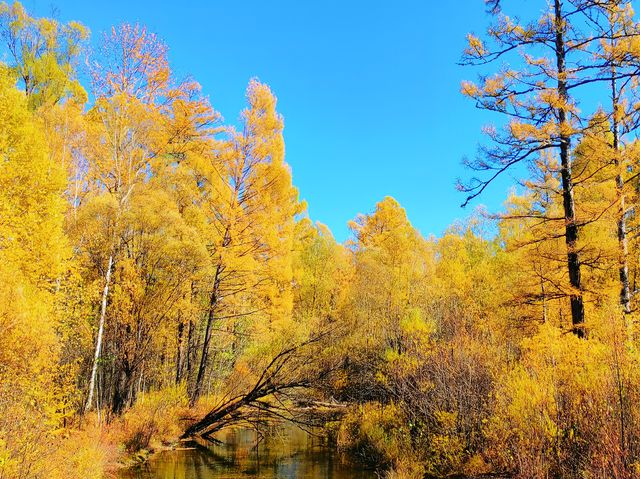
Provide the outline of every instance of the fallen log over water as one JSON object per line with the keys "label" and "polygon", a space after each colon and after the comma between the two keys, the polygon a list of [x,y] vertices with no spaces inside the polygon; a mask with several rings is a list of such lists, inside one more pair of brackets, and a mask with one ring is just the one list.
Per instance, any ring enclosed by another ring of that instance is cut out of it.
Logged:
{"label": "fallen log over water", "polygon": [[308,389],[318,384],[330,373],[331,369],[314,361],[314,356],[308,349],[322,338],[318,337],[283,350],[269,362],[251,388],[224,401],[213,409],[202,418],[190,425],[185,431],[182,438],[200,437],[205,438],[226,427],[239,424],[266,424],[275,420],[292,422],[303,428],[315,426],[317,421],[309,413],[309,402],[301,402],[308,407],[294,407],[291,400],[293,392]]}

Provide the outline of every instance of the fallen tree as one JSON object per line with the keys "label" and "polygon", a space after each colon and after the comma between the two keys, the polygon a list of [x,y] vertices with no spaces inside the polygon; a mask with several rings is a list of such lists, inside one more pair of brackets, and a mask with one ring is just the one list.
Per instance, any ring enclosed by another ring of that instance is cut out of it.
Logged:
{"label": "fallen tree", "polygon": [[317,422],[313,415],[309,414],[308,408],[298,408],[293,405],[293,393],[308,389],[318,385],[329,375],[333,368],[322,361],[320,355],[314,353],[314,348],[326,334],[311,339],[303,343],[283,349],[269,361],[253,384],[249,389],[226,398],[203,417],[190,425],[183,434],[182,439],[198,437],[208,439],[217,431],[233,425],[246,424],[254,426],[261,424],[268,424],[274,421],[289,421],[303,428],[313,427]]}

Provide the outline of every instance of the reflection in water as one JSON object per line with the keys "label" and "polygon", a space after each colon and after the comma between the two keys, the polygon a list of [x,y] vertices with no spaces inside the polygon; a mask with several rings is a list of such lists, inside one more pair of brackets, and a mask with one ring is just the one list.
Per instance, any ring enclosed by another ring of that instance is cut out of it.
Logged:
{"label": "reflection in water", "polygon": [[124,471],[120,475],[120,479],[226,479],[249,478],[272,479],[371,479],[375,477],[375,473],[348,464],[320,438],[312,436],[296,428],[285,428],[272,431],[261,442],[254,431],[246,429],[229,430],[216,437],[224,443],[204,446],[193,443],[184,444],[188,449],[161,452],[140,468]]}

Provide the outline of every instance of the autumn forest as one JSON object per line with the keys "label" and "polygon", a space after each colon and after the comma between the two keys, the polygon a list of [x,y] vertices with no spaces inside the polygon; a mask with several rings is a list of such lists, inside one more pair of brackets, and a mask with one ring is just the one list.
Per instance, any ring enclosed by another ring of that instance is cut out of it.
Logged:
{"label": "autumn forest", "polygon": [[[340,454],[387,479],[495,476],[521,478],[632,478],[640,476],[640,214],[640,26],[629,0],[536,0],[538,18],[518,18],[517,3],[486,0],[486,32],[470,34],[459,60],[469,79],[459,87],[469,106],[487,112],[492,121],[477,152],[469,151],[465,175],[456,183],[467,217],[438,237],[421,235],[397,200],[386,195],[349,223],[350,239],[339,243],[326,226],[310,218],[285,157],[284,123],[274,90],[258,79],[250,79],[237,124],[225,121],[195,79],[173,73],[168,47],[158,35],[139,23],[121,24],[94,34],[84,24],[36,16],[17,1],[0,5],[0,479],[99,479],[151,460],[160,451],[217,441],[216,433],[238,427],[264,431],[284,422],[323,437]],[[496,182],[507,178],[514,184],[500,211],[473,210]]]}

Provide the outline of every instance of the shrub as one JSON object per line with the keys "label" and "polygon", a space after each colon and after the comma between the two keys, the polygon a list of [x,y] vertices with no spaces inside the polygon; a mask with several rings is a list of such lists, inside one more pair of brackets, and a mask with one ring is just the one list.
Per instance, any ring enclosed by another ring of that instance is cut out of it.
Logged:
{"label": "shrub", "polygon": [[126,450],[131,453],[144,449],[147,449],[155,443],[168,443],[177,438],[183,432],[180,423],[180,417],[183,416],[188,406],[188,399],[185,386],[181,385],[150,392],[141,396],[133,407],[126,412],[115,426],[115,434],[119,443],[123,444]]}
{"label": "shrub", "polygon": [[629,364],[622,369],[620,362],[632,359],[624,348],[619,350],[595,338],[585,341],[570,335],[564,335],[556,328],[544,325],[539,334],[523,343],[523,357],[520,363],[504,377],[496,394],[496,408],[486,431],[492,443],[489,453],[497,467],[516,472],[520,477],[531,478],[561,477],[566,478],[615,478],[633,477],[627,464],[630,452],[623,430],[629,430],[634,422],[627,391],[637,388],[637,378],[620,376],[638,369]]}
{"label": "shrub", "polygon": [[371,402],[352,408],[342,421],[337,437],[338,447],[351,453],[368,465],[388,467],[398,463],[399,459],[407,456],[411,450],[409,426],[400,409],[394,404],[385,405]]}

